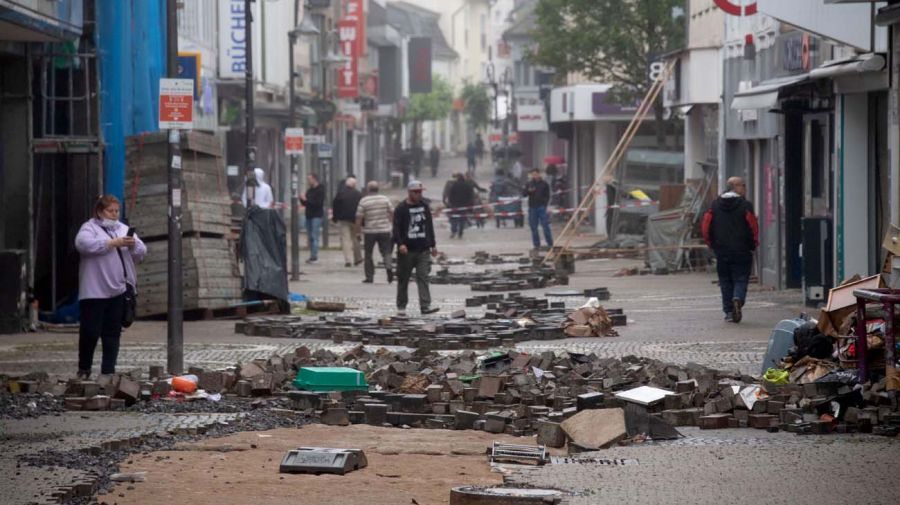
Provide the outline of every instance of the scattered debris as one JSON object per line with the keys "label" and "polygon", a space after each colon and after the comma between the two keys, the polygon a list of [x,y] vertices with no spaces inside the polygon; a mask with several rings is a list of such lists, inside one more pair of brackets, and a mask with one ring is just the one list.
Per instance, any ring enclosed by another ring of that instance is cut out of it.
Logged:
{"label": "scattered debris", "polygon": [[367,459],[362,449],[347,449],[312,447],[300,447],[300,448],[288,451],[281,462],[279,469],[279,473],[310,473],[318,475],[324,473],[343,475],[351,471],[367,467]]}
{"label": "scattered debris", "polygon": [[581,452],[611,447],[627,436],[624,410],[620,408],[609,409],[585,410],[564,421],[561,426],[569,439],[569,452]]}

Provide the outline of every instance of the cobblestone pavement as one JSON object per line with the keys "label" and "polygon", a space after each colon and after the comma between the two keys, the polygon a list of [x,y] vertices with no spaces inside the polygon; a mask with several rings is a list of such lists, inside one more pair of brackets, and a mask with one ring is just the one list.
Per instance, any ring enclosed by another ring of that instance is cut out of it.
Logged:
{"label": "cobblestone pavement", "polygon": [[[510,484],[553,488],[571,493],[565,504],[570,505],[594,505],[599,503],[666,504],[798,504],[835,505],[851,503],[870,504],[896,503],[900,492],[900,483],[888,477],[888,470],[900,456],[900,440],[861,435],[799,436],[783,432],[769,433],[759,430],[727,430],[705,431],[690,428],[681,430],[687,437],[676,441],[614,448],[599,452],[579,454],[573,462],[535,467],[518,467],[506,478]],[[628,459],[625,465],[603,464],[604,460]]]}

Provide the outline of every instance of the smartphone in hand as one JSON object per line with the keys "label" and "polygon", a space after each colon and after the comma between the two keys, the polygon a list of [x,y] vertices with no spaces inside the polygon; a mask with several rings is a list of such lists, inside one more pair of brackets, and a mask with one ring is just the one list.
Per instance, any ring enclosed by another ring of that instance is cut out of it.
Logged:
{"label": "smartphone in hand", "polygon": [[133,227],[129,227],[127,233],[126,237],[133,237],[136,231],[137,230]]}

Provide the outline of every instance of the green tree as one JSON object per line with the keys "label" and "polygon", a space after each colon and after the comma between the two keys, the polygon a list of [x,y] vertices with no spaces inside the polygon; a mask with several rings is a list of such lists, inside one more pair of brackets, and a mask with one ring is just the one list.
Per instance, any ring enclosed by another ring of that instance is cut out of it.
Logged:
{"label": "green tree", "polygon": [[472,129],[486,128],[490,120],[490,110],[492,106],[492,102],[487,92],[485,86],[466,82],[461,91],[460,97],[464,104],[464,111],[468,118],[468,121]]}
{"label": "green tree", "polygon": [[[624,104],[635,103],[642,99],[652,84],[649,77],[649,63],[665,53],[685,47],[685,0],[539,0],[535,10],[536,20],[535,27],[536,49],[530,55],[533,62],[556,68],[561,76],[571,72],[583,74],[589,78],[613,85],[610,95],[611,99]],[[660,145],[665,145],[664,111],[661,96],[654,105],[657,128],[657,140]]]}
{"label": "green tree", "polygon": [[412,141],[414,147],[419,145],[419,126],[422,121],[435,121],[447,118],[452,108],[453,92],[449,83],[440,76],[433,76],[432,91],[428,93],[418,93],[411,96],[408,107],[404,116],[404,121],[413,123],[413,130]]}

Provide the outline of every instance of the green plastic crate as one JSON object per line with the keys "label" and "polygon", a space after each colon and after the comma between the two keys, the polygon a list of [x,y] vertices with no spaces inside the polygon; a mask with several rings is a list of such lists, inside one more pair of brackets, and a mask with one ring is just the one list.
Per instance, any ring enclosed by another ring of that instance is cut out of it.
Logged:
{"label": "green plastic crate", "polygon": [[301,367],[293,383],[296,388],[315,392],[356,390],[367,391],[368,387],[363,372],[347,367]]}

